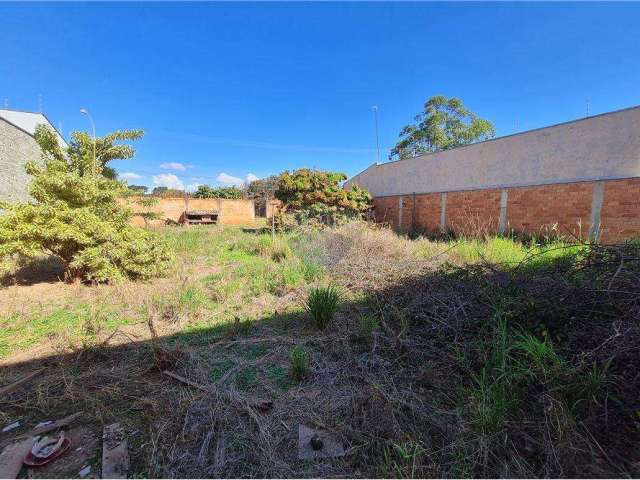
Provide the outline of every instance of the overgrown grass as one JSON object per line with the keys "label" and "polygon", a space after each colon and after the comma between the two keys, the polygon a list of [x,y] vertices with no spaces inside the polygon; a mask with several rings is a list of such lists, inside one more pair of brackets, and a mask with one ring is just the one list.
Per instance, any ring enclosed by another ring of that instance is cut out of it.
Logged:
{"label": "overgrown grass", "polygon": [[18,313],[14,313],[0,320],[0,358],[31,348],[46,340],[61,346],[82,347],[89,347],[100,338],[101,334],[111,331],[118,327],[135,323],[134,319],[122,315],[110,308],[81,303],[33,316],[23,316]]}
{"label": "overgrown grass", "polygon": [[434,242],[427,240],[417,240],[419,256],[428,257],[440,254],[446,255],[453,263],[462,264],[484,262],[512,267],[535,268],[542,267],[552,262],[563,259],[573,261],[588,252],[588,247],[572,244],[559,240],[552,240],[541,242],[531,240],[524,242],[512,237],[495,236],[482,239],[466,238],[462,237],[457,239],[440,242]]}
{"label": "overgrown grass", "polygon": [[[385,229],[361,224],[351,224],[318,232],[309,230],[275,235],[250,233],[237,228],[161,228],[176,250],[178,259],[172,277],[148,283],[93,287],[60,285],[68,296],[30,309],[14,307],[0,321],[0,357],[51,342],[81,351],[102,348],[95,364],[85,365],[84,355],[73,355],[63,368],[77,383],[65,382],[66,393],[55,396],[61,387],[56,369],[49,395],[35,405],[12,402],[9,415],[16,417],[50,410],[50,405],[77,407],[79,397],[103,416],[113,415],[112,404],[120,411],[148,411],[136,429],[148,428],[152,442],[138,460],[150,470],[135,474],[178,477],[217,476],[252,477],[268,472],[271,476],[478,477],[632,476],[637,456],[632,446],[640,435],[637,418],[638,284],[640,256],[634,246],[605,248],[501,237],[437,241],[400,237]],[[351,452],[346,458],[313,463],[291,461],[296,426],[302,423],[333,431]],[[99,346],[109,333],[120,327],[143,345],[148,318],[160,332],[152,349],[135,345],[117,354]],[[158,364],[200,384],[215,387],[220,396],[207,395],[157,375],[149,375],[151,349]],[[340,307],[340,328],[326,329]],[[100,392],[83,388],[98,377]],[[309,311],[319,329],[309,329]],[[161,364],[156,350],[169,352]],[[224,450],[224,462],[214,460]]]}

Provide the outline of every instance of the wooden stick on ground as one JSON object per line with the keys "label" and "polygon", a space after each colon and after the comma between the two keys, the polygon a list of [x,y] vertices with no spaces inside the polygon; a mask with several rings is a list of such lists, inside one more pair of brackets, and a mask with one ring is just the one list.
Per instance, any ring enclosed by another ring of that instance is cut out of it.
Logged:
{"label": "wooden stick on ground", "polygon": [[32,372],[20,379],[4,387],[0,388],[0,397],[4,396],[12,392],[25,383],[36,376],[43,372],[46,368],[41,368]]}

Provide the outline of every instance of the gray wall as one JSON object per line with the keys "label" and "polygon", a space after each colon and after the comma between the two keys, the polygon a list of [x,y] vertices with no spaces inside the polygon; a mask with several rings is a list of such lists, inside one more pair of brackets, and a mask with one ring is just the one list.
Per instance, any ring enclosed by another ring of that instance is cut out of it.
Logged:
{"label": "gray wall", "polygon": [[12,202],[29,200],[28,187],[32,177],[25,172],[25,165],[28,160],[39,160],[41,156],[41,151],[34,138],[27,133],[0,119],[0,201],[7,201]]}
{"label": "gray wall", "polygon": [[640,106],[491,140],[446,151],[379,165],[373,165],[347,181],[345,187],[355,183],[367,189],[376,197],[403,194],[441,192],[515,186],[538,185],[591,180],[640,177]]}

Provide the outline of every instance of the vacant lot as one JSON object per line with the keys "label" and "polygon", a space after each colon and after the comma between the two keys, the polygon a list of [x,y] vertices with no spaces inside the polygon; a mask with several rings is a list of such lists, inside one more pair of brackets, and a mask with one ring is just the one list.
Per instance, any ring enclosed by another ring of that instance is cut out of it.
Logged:
{"label": "vacant lot", "polygon": [[[356,223],[320,232],[303,230],[275,236],[227,228],[168,228],[161,230],[178,255],[170,277],[148,282],[90,286],[57,282],[58,266],[49,259],[15,268],[0,290],[0,386],[42,366],[47,370],[21,389],[0,400],[0,427],[19,419],[23,428],[82,410],[85,430],[98,438],[103,425],[118,421],[127,427],[132,458],[130,476],[223,477],[388,476],[398,477],[477,476],[640,476],[640,372],[640,249],[632,244],[603,248],[552,243],[527,245],[507,238],[447,241],[408,240],[381,228]],[[300,424],[325,431],[345,447],[344,457],[298,460],[298,428]],[[333,284],[341,294],[340,309],[324,330],[318,330],[304,306],[310,287]],[[162,372],[172,372],[193,383],[189,386]],[[99,450],[95,450],[94,472],[99,471]]]}

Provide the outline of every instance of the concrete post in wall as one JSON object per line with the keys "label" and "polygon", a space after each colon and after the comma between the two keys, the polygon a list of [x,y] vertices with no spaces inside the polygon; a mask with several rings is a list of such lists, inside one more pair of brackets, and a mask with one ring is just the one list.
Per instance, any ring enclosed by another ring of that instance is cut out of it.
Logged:
{"label": "concrete post in wall", "polygon": [[508,195],[508,191],[506,188],[502,188],[501,191],[500,205],[499,216],[498,233],[502,235],[506,233],[507,227],[507,213]]}
{"label": "concrete post in wall", "polygon": [[590,226],[588,234],[589,240],[596,241],[600,235],[601,223],[601,212],[604,196],[604,188],[605,184],[604,181],[595,181],[593,187],[590,222]]}
{"label": "concrete post in wall", "polygon": [[447,230],[447,219],[446,210],[447,198],[447,194],[448,193],[445,192],[441,193],[441,201],[440,224],[440,229],[444,234]]}
{"label": "concrete post in wall", "polygon": [[403,196],[401,195],[399,196],[398,215],[398,231],[402,233],[402,226],[403,206]]}
{"label": "concrete post in wall", "polygon": [[416,229],[417,218],[416,205],[416,194],[414,191],[412,194],[412,233],[414,233],[415,235]]}

